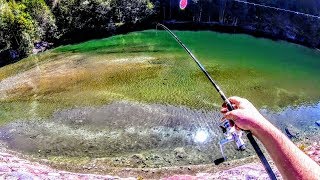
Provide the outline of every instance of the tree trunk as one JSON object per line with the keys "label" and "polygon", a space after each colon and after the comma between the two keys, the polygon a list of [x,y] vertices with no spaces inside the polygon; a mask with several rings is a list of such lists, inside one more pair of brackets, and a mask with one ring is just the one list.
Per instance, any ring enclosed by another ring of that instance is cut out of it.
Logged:
{"label": "tree trunk", "polygon": [[172,4],[171,0],[170,1],[170,9],[169,14],[170,12],[169,17],[170,20],[172,17]]}
{"label": "tree trunk", "polygon": [[221,4],[220,5],[219,18],[219,22],[222,24],[224,24],[225,13],[226,1],[227,0],[220,0]]}

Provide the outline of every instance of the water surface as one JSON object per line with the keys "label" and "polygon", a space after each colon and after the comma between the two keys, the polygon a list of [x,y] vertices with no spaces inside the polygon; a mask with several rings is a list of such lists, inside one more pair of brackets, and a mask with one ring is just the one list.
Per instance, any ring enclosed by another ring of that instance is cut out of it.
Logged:
{"label": "water surface", "polygon": [[[46,158],[55,163],[63,162],[80,165],[95,162],[102,166],[123,167],[155,167],[208,164],[221,157],[218,142],[224,137],[217,126],[221,116],[219,109],[222,103],[220,98],[211,85],[196,65],[177,43],[164,31],[147,30],[74,45],[63,46],[39,55],[32,56],[17,63],[0,69],[0,96],[1,140],[5,142],[9,148],[41,158]],[[320,62],[320,52],[290,43],[260,39],[245,35],[224,34],[206,31],[193,32],[189,31],[174,31],[199,59],[228,96],[235,95],[245,97],[254,103],[269,120],[283,131],[287,130],[295,136],[294,141],[307,143],[318,139],[319,129],[314,123],[319,120],[320,82],[319,74]],[[226,149],[226,154],[233,160],[255,154],[250,146],[245,152],[238,152],[231,143]],[[204,140],[198,137],[199,132],[208,136]]]}

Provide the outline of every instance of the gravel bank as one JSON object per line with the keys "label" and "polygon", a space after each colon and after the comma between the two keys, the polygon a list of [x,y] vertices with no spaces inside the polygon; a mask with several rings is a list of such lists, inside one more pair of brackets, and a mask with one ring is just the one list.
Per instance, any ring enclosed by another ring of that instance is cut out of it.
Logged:
{"label": "gravel bank", "polygon": [[[13,153],[7,152],[6,150],[2,149],[0,153],[0,178],[3,179],[69,179],[77,180],[106,179],[122,179],[126,180],[141,179],[160,179],[160,177],[155,174],[154,177],[150,176],[145,178],[139,175],[130,177],[126,177],[126,175],[122,175],[122,177],[117,176],[75,173],[64,171],[60,171],[39,163],[30,161],[19,157]],[[168,175],[163,175],[163,180],[178,180],[184,179],[189,180],[201,179],[199,180],[210,179],[254,179],[265,180],[269,179],[267,174],[262,165],[256,162],[257,163],[250,163],[225,170],[216,172],[213,172],[216,170],[210,168],[202,172],[192,173],[194,175],[180,175],[182,174],[186,174],[185,172],[177,173],[177,175],[172,175],[168,168]],[[320,165],[320,144],[316,142],[309,146],[304,149],[306,154],[307,154]],[[276,174],[280,180],[281,178],[279,173],[272,164],[274,170],[276,170]],[[185,167],[191,171],[191,165],[190,167]],[[130,174],[129,169],[127,169],[128,174]]]}
{"label": "gravel bank", "polygon": [[[58,179],[86,180],[101,179],[122,179],[126,180],[143,179],[158,179],[158,177],[150,178],[152,177],[146,178],[142,176],[122,178],[117,176],[88,174],[75,173],[64,171],[59,171],[52,168],[48,166],[22,159],[12,154],[4,152],[0,152],[0,178],[5,180],[22,179],[51,179],[49,180]],[[220,178],[229,179],[268,179],[268,176],[265,171],[262,165],[258,163],[251,163],[224,171],[220,171],[216,173],[204,172],[206,173],[198,173],[192,176],[190,175],[174,175],[162,178],[164,180],[191,179],[222,179]]]}

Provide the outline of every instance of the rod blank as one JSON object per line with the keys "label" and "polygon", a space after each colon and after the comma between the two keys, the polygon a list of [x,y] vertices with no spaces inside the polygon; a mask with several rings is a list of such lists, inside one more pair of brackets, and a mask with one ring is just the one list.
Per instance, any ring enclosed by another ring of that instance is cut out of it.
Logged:
{"label": "rod blank", "polygon": [[[229,111],[235,110],[231,103],[217,84],[214,80],[206,70],[200,62],[193,54],[182,42],[171,30],[162,24],[158,23],[156,27],[160,26],[163,28],[177,41],[196,63],[209,80],[220,95],[222,99],[226,104]],[[260,148],[256,141],[253,137],[252,133],[250,131],[246,131],[247,133],[247,138],[248,138],[256,153],[260,159],[266,170],[271,180],[276,180],[276,177],[271,167]]]}

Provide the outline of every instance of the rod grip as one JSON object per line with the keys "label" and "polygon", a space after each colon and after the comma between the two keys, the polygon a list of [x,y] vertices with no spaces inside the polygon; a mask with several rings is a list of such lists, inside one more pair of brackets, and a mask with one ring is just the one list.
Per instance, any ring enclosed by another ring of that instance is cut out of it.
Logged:
{"label": "rod grip", "polygon": [[225,99],[225,102],[229,111],[232,111],[236,109],[232,106],[232,105],[230,101],[227,99]]}

